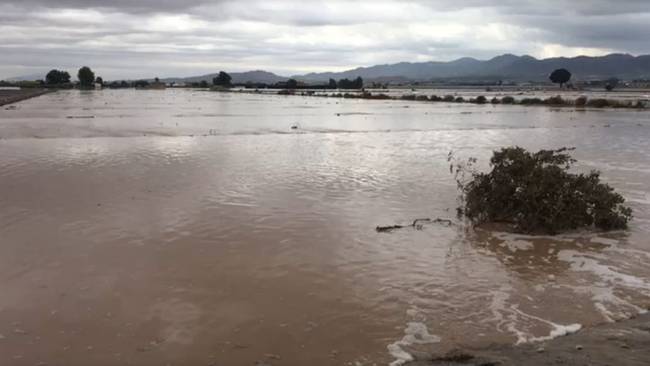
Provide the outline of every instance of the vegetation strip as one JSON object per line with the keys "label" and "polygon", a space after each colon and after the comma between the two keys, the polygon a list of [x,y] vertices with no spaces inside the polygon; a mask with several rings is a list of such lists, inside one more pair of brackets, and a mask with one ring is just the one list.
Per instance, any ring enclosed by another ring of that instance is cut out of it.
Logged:
{"label": "vegetation strip", "polygon": [[382,93],[374,94],[365,90],[358,93],[349,93],[351,92],[325,94],[312,91],[302,92],[298,94],[293,90],[285,89],[278,91],[277,95],[293,95],[356,99],[385,100],[399,100],[427,102],[467,103],[480,105],[489,104],[496,105],[500,104],[507,105],[537,106],[595,108],[611,108],[646,109],[650,106],[648,101],[641,100],[631,101],[623,101],[610,99],[600,98],[589,99],[585,96],[578,97],[574,100],[562,98],[560,95],[550,97],[543,99],[535,97],[531,98],[523,98],[518,100],[511,96],[505,96],[501,98],[494,97],[489,100],[484,96],[466,99],[461,96],[449,95],[442,96],[434,95],[429,96],[425,95],[408,94],[400,96],[391,96]]}

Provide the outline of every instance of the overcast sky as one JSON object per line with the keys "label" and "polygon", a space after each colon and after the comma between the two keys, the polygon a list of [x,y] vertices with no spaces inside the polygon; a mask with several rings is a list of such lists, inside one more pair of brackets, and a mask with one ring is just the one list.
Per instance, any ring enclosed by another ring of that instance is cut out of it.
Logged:
{"label": "overcast sky", "polygon": [[262,69],[285,75],[315,71],[340,71],[359,66],[406,61],[450,60],[466,56],[485,59],[504,53],[527,54],[540,58],[557,56],[600,55],[614,52],[650,54],[650,2],[646,0],[561,0],[480,0],[399,1],[365,0],[347,1],[271,0],[0,0],[0,79],[62,67],[75,75],[79,66],[88,65],[106,79],[200,75],[221,70],[238,71]]}

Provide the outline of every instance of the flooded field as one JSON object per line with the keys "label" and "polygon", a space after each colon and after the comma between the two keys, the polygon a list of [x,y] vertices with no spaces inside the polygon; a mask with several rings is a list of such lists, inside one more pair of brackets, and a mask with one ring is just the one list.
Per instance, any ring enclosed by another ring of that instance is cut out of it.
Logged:
{"label": "flooded field", "polygon": [[[628,110],[581,110],[532,107],[356,100],[171,90],[163,91],[108,90],[104,91],[60,91],[0,109],[0,365],[13,365],[402,365],[414,351],[444,351],[457,347],[534,342],[638,314],[650,306],[650,112]],[[458,221],[454,226],[425,225],[423,229],[376,233],[375,226],[408,223],[417,218],[455,218],[457,192],[446,158],[452,149],[458,157],[476,157],[484,169],[493,149],[514,145],[533,149],[575,146],[579,170],[601,169],[604,179],[625,196],[635,215],[628,232],[574,233],[553,237],[529,237],[485,229],[471,230]]]}

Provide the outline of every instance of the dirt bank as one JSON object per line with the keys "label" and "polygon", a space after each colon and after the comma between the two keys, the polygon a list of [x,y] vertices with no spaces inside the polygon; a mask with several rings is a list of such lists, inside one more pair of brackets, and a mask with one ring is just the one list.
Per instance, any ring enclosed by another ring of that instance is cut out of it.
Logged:
{"label": "dirt bank", "polygon": [[42,95],[51,91],[47,89],[21,89],[17,90],[0,90],[0,106],[2,106],[14,103]]}
{"label": "dirt bank", "polygon": [[628,320],[585,329],[577,333],[563,337],[556,338],[546,342],[506,347],[493,347],[486,349],[467,349],[454,351],[441,357],[422,355],[416,355],[417,360],[406,365],[409,366],[450,366],[471,365],[476,366],[499,365],[507,366],[512,365],[584,365],[597,366],[614,365],[638,366],[650,364],[650,313]]}

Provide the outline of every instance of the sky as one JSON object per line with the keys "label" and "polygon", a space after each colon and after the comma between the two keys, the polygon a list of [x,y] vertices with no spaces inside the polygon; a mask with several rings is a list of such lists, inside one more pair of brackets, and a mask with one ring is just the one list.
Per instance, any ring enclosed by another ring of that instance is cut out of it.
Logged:
{"label": "sky", "polygon": [[53,68],[68,70],[74,76],[80,66],[88,65],[106,80],[199,75],[225,70],[230,72],[262,69],[284,75],[326,71],[341,71],[360,66],[401,62],[447,61],[463,57],[486,59],[505,53],[526,54],[539,58],[616,53],[650,54],[650,3],[646,0],[546,0],[542,1],[514,0],[434,0],[430,1],[364,0],[339,1],[309,0],[0,0],[0,79],[45,72]]}

